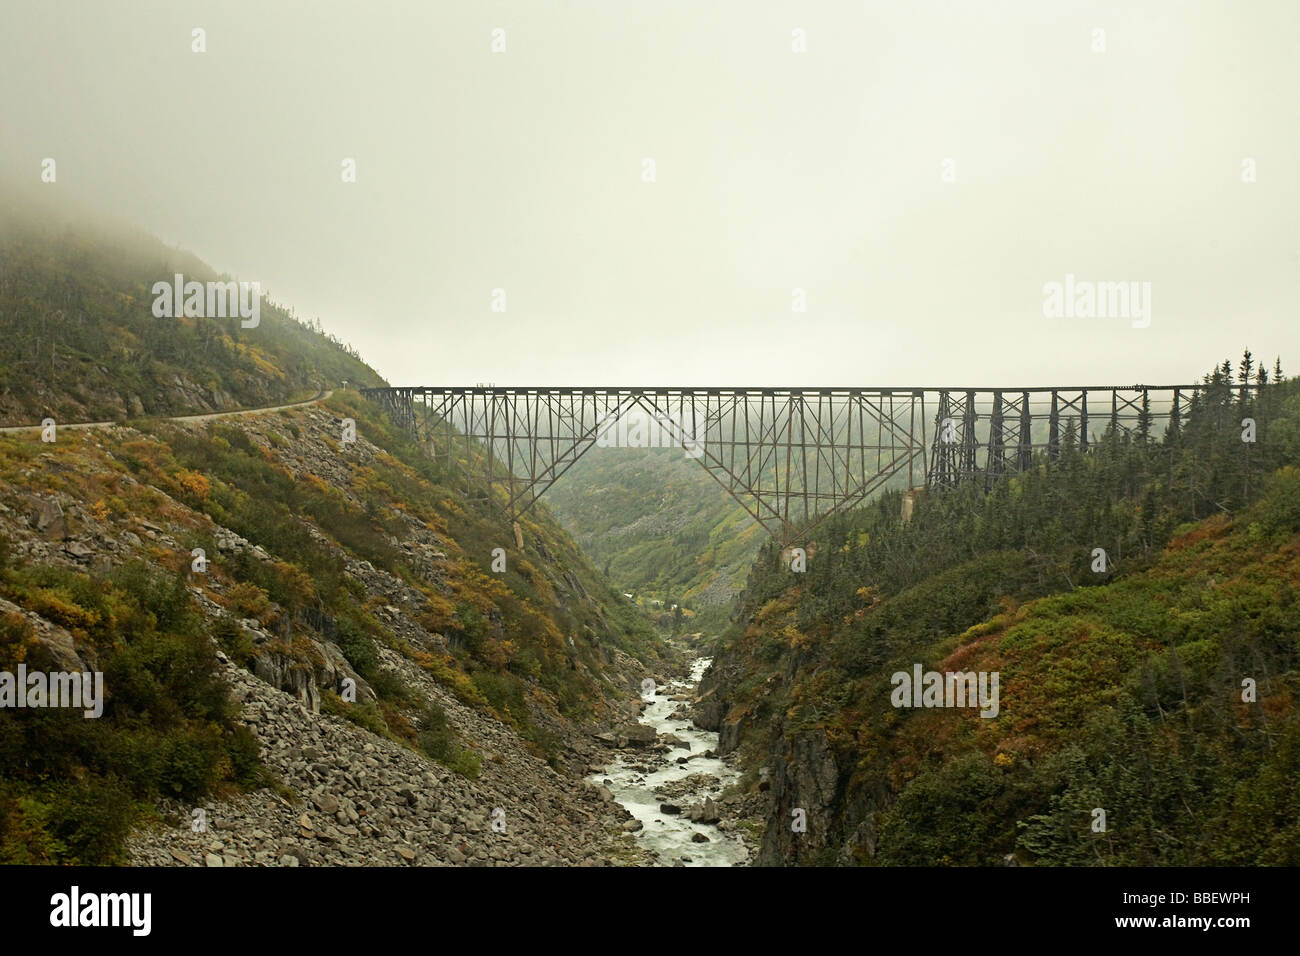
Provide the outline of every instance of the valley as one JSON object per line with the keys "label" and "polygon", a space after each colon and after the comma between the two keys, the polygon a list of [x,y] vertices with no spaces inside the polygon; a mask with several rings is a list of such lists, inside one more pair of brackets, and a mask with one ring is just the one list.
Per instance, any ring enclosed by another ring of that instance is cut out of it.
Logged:
{"label": "valley", "polygon": [[[93,720],[57,707],[0,708],[0,860],[7,863],[169,866],[391,866],[1188,865],[1296,862],[1300,725],[1294,705],[1299,671],[1300,386],[1249,355],[1206,373],[1180,418],[1094,435],[1085,451],[1069,417],[1056,443],[1014,473],[909,496],[889,481],[870,500],[816,525],[798,562],[679,448],[595,447],[513,526],[502,519],[504,501],[466,492],[465,469],[487,456],[445,420],[420,439],[349,383],[379,380],[349,349],[271,305],[253,330],[231,319],[141,317],[140,291],[167,252],[12,227],[0,251],[0,300],[13,310],[16,288],[74,288],[88,305],[41,366],[11,361],[0,410],[0,671],[99,674],[104,692]],[[167,359],[196,348],[208,364],[182,368]],[[1243,450],[1240,420],[1260,422]],[[48,437],[34,422],[67,419]]]}

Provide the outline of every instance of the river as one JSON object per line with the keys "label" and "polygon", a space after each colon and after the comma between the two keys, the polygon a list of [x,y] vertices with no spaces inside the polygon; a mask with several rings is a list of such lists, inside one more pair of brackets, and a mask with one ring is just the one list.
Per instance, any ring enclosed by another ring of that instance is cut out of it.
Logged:
{"label": "river", "polygon": [[[594,783],[606,785],[619,803],[644,825],[630,838],[657,854],[661,865],[706,866],[729,866],[746,864],[750,854],[747,844],[734,832],[723,832],[714,825],[690,822],[685,810],[709,797],[717,800],[722,790],[737,780],[740,775],[719,758],[702,756],[707,751],[717,750],[718,734],[697,729],[689,719],[673,718],[672,714],[687,703],[672,697],[692,692],[711,661],[702,657],[693,663],[689,680],[672,680],[666,689],[660,686],[640,716],[640,723],[652,726],[660,737],[671,734],[690,744],[690,750],[673,746],[665,753],[631,750],[620,750],[608,766],[588,778]],[[666,803],[679,805],[682,814],[663,813],[660,806]],[[707,842],[694,842],[696,833],[707,837]],[[693,775],[708,775],[716,780],[700,777],[683,784]],[[690,758],[687,763],[676,763],[681,756]]]}

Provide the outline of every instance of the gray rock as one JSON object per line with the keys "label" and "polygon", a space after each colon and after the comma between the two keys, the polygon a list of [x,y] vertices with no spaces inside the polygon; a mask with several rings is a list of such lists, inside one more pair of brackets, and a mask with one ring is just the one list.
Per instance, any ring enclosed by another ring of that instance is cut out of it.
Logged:
{"label": "gray rock", "polygon": [[58,501],[48,501],[36,498],[31,498],[32,509],[29,515],[29,525],[47,538],[58,540],[64,538],[68,532],[63,510]]}
{"label": "gray rock", "polygon": [[648,747],[656,742],[657,733],[652,726],[638,723],[624,725],[619,732],[621,737],[625,737],[629,745],[635,747]]}
{"label": "gray rock", "polygon": [[337,798],[329,794],[322,794],[313,798],[313,802],[320,811],[326,814],[335,814],[340,809],[340,804]]}
{"label": "gray rock", "polygon": [[687,813],[688,818],[693,822],[708,824],[716,824],[720,818],[720,814],[716,804],[710,796],[699,804],[692,806]]}

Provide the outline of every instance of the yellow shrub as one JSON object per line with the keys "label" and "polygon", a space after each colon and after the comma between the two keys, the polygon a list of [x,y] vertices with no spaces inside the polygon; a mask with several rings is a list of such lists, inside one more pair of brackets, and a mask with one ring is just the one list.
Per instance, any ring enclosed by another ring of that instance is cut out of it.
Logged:
{"label": "yellow shrub", "polygon": [[20,663],[26,659],[28,649],[36,644],[34,628],[26,616],[16,613],[8,613],[0,617],[0,660],[14,664]]}
{"label": "yellow shrub", "polygon": [[440,594],[430,594],[428,598],[428,607],[420,612],[417,618],[418,623],[427,631],[431,633],[440,633],[446,630],[452,625],[455,614],[455,607],[452,602]]}
{"label": "yellow shrub", "polygon": [[225,596],[227,604],[246,616],[256,618],[264,627],[275,623],[279,616],[265,591],[256,585],[248,582],[239,582],[228,589]]}
{"label": "yellow shrub", "polygon": [[100,622],[99,614],[86,610],[55,590],[44,588],[37,588],[27,603],[28,608],[50,621],[58,624],[73,632],[76,636],[84,638],[89,630]]}
{"label": "yellow shrub", "polygon": [[178,484],[183,490],[193,497],[204,501],[210,493],[210,484],[208,479],[201,474],[188,470],[181,470],[175,477]]}

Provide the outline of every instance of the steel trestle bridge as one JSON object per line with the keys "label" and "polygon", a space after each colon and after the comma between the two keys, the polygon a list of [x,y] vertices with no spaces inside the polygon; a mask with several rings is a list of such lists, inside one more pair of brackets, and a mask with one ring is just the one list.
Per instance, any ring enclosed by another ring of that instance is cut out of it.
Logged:
{"label": "steel trestle bridge", "polygon": [[493,387],[436,386],[363,388],[360,393],[378,403],[434,457],[460,466],[468,494],[501,504],[511,521],[524,513],[593,446],[618,443],[620,420],[644,421],[695,460],[784,546],[803,540],[826,517],[857,505],[888,482],[912,489],[981,481],[987,487],[1003,476],[1028,469],[1039,451],[1054,461],[1072,431],[1076,445],[1085,452],[1105,433],[1148,437],[1178,429],[1188,402],[1203,385],[982,388],[867,388]]}

